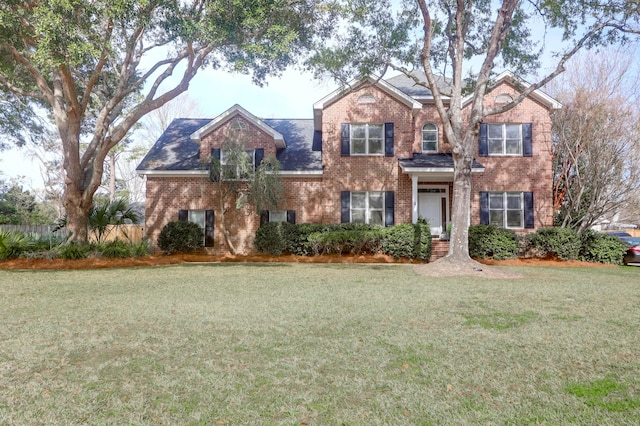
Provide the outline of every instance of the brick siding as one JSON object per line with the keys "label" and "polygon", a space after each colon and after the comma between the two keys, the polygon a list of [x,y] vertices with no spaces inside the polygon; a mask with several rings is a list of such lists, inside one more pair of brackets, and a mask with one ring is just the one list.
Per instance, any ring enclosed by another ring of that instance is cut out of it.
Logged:
{"label": "brick siding", "polygon": [[[341,210],[340,191],[395,191],[395,223],[412,222],[412,184],[409,176],[401,172],[398,158],[410,158],[414,152],[421,152],[422,126],[428,122],[436,124],[439,132],[439,152],[449,152],[450,148],[443,136],[439,118],[433,105],[427,104],[415,117],[409,107],[375,86],[367,86],[353,92],[347,93],[323,109],[322,138],[323,177],[283,177],[286,200],[282,210],[295,210],[297,223],[339,223]],[[531,99],[527,99],[518,106],[503,115],[486,118],[486,122],[507,123],[533,123],[533,157],[492,156],[475,158],[486,167],[484,174],[474,174],[472,179],[471,224],[479,224],[479,191],[534,191],[535,227],[552,226],[552,187],[551,132],[549,112],[544,106]],[[201,176],[187,177],[167,177],[147,176],[146,219],[147,236],[154,245],[161,230],[168,222],[178,220],[178,210],[215,210],[215,246],[206,250],[218,254],[228,252],[222,232],[218,183],[211,183],[205,170]],[[394,156],[342,156],[340,148],[341,123],[381,123],[394,122]],[[247,125],[242,134],[246,149],[264,148],[266,156],[276,154],[276,146],[271,136],[237,114],[201,139],[200,155],[207,163],[212,148],[219,148],[229,135],[228,124],[234,119],[241,119]],[[250,205],[241,210],[229,205],[225,220],[234,244],[240,253],[254,253],[253,238],[259,224],[259,217]],[[506,82],[486,96],[486,106],[494,106],[495,94],[516,94]],[[449,186],[449,202],[451,207],[452,182],[428,182]],[[375,102],[359,103],[362,95],[375,98]]]}

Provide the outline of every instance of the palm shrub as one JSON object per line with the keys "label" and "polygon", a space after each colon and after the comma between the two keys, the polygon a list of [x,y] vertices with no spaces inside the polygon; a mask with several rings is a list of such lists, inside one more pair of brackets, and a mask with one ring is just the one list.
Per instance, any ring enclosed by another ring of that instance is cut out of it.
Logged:
{"label": "palm shrub", "polygon": [[119,240],[111,241],[97,244],[97,250],[104,256],[110,258],[125,258],[132,257],[132,245]]}
{"label": "palm shrub", "polygon": [[136,224],[140,223],[141,219],[140,215],[133,209],[128,200],[123,198],[119,198],[112,201],[105,199],[100,199],[95,202],[91,209],[89,216],[89,229],[95,233],[97,243],[103,243],[108,234],[108,230],[110,226],[117,227],[127,224]]}
{"label": "palm shrub", "polygon": [[498,260],[513,258],[517,257],[519,249],[519,240],[517,235],[511,230],[498,227],[494,225],[474,225],[469,228],[469,255],[473,258],[492,258]]}
{"label": "palm shrub", "polygon": [[90,246],[86,244],[79,244],[73,241],[68,243],[63,244],[58,247],[58,254],[60,258],[69,260],[78,259],[82,259],[88,257],[90,250]]}
{"label": "palm shrub", "polygon": [[27,234],[16,231],[6,231],[0,228],[0,260],[4,260],[18,257],[25,252],[31,250],[34,246],[34,242]]}
{"label": "palm shrub", "polygon": [[185,221],[173,221],[164,226],[160,233],[158,240],[158,245],[164,254],[171,254],[179,252],[191,252],[203,246],[204,232],[202,228],[196,223]]}
{"label": "palm shrub", "polygon": [[623,258],[627,250],[627,245],[615,236],[596,232],[592,230],[585,230],[580,234],[581,246],[579,253],[579,259],[585,261],[592,262],[596,262],[608,264],[622,264]]}

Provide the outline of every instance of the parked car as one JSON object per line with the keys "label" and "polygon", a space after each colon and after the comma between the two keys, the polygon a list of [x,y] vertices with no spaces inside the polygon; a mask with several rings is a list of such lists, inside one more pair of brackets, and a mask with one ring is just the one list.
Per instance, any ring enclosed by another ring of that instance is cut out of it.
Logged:
{"label": "parked car", "polygon": [[604,234],[615,236],[620,238],[625,237],[633,237],[629,233],[621,231],[605,231]]}
{"label": "parked car", "polygon": [[632,263],[640,263],[640,237],[630,237],[622,236],[618,237],[629,246],[626,254],[623,259],[624,266]]}

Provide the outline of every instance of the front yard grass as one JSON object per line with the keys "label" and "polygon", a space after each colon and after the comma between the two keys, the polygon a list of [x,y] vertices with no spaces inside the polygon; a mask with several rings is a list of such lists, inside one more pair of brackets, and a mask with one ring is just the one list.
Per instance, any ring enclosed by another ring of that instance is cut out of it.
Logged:
{"label": "front yard grass", "polygon": [[640,268],[512,268],[526,277],[518,280],[489,280],[481,278],[434,278],[417,275],[409,265],[229,264],[186,264],[168,267],[78,271],[0,272],[0,424],[318,424],[376,425],[385,424],[461,425],[466,424],[602,424],[631,425],[640,422]]}

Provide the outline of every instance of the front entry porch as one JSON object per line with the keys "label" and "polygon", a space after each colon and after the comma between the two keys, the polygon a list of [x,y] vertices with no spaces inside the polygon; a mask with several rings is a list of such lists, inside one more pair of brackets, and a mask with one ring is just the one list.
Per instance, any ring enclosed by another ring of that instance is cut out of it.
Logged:
{"label": "front entry porch", "polygon": [[[408,175],[411,179],[412,199],[412,222],[417,223],[419,219],[427,219],[433,236],[437,236],[446,231],[450,221],[450,198],[454,172],[454,165],[452,153],[414,153],[412,158],[400,159],[399,163],[403,173]],[[474,160],[472,166],[472,173],[483,173],[485,168]]]}

